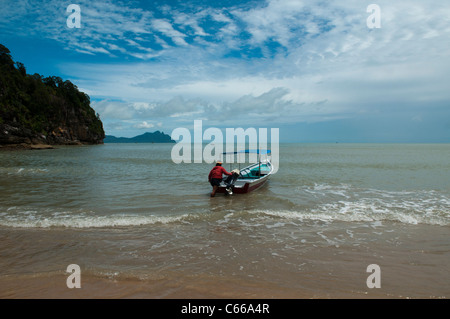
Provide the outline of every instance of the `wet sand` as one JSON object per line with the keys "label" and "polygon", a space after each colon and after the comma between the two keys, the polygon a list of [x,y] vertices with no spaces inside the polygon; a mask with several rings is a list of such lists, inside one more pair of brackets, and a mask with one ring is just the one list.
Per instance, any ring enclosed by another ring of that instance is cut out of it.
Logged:
{"label": "wet sand", "polygon": [[[235,268],[225,259],[215,264],[217,269],[203,271],[190,263],[171,269],[156,269],[127,273],[98,271],[89,266],[81,265],[81,288],[67,288],[66,281],[69,275],[63,267],[62,261],[55,261],[61,265],[53,265],[51,271],[47,272],[41,270],[33,272],[26,266],[19,274],[10,268],[0,276],[0,298],[28,298],[32,299],[51,298],[91,298],[204,299],[218,299],[222,298],[253,299],[327,299],[354,298],[358,299],[397,298],[448,298],[450,294],[449,250],[446,243],[449,231],[448,227],[421,225],[398,225],[400,230],[389,238],[384,235],[384,241],[370,241],[370,245],[332,245],[322,247],[299,249],[298,254],[269,257],[263,252],[255,252],[249,247],[240,261],[240,268]],[[381,271],[381,288],[368,288],[366,282],[370,273],[366,271],[369,264],[379,264]],[[21,239],[37,240],[40,231],[15,230],[14,233],[22,232]],[[65,230],[66,242],[58,246],[63,251],[70,245],[70,237],[79,236],[76,230]],[[44,247],[32,257],[37,261],[52,250],[56,255],[55,246]],[[226,257],[230,248],[218,244],[216,253]],[[52,231],[46,231],[46,236],[53,235],[59,237]],[[7,263],[7,256],[3,255],[3,268]],[[260,254],[259,261],[251,254]],[[49,245],[45,240],[41,240],[41,245]],[[162,258],[172,258],[175,256],[158,256]],[[33,262],[25,259],[24,264]],[[4,244],[8,242],[2,235]],[[225,233],[226,229],[219,231]]]}

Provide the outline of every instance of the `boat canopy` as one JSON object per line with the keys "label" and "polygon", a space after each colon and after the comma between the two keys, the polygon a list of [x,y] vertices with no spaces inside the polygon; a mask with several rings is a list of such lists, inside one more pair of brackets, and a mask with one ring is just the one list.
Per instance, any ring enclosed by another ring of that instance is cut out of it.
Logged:
{"label": "boat canopy", "polygon": [[271,150],[260,150],[256,149],[254,150],[245,150],[230,152],[225,152],[221,153],[224,155],[239,154],[247,154],[251,153],[262,154],[270,154],[271,152]]}

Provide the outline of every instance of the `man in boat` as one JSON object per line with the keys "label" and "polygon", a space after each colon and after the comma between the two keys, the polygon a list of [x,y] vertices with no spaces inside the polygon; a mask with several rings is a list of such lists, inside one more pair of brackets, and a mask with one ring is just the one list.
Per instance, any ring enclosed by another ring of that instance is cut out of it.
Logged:
{"label": "man in boat", "polygon": [[209,174],[208,179],[210,183],[213,188],[211,195],[211,197],[214,197],[218,188],[219,188],[220,184],[221,183],[223,178],[223,174],[231,176],[233,174],[228,172],[222,167],[222,163],[221,161],[217,161],[215,166],[212,169]]}

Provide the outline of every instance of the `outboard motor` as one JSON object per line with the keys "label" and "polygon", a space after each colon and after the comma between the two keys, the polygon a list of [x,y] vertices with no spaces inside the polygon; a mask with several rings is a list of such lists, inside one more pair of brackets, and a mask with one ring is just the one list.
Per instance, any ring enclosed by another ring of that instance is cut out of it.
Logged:
{"label": "outboard motor", "polygon": [[229,195],[231,195],[233,194],[232,190],[236,181],[240,175],[240,171],[237,169],[235,169],[231,171],[232,175],[227,177],[224,181],[224,182],[226,186],[226,191],[227,191]]}

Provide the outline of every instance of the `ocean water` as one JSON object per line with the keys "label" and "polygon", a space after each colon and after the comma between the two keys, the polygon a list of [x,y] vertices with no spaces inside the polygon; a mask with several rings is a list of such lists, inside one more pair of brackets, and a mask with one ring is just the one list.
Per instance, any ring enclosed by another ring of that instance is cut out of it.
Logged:
{"label": "ocean water", "polygon": [[[281,144],[279,169],[263,187],[251,193],[209,197],[211,187],[206,179],[212,164],[175,164],[171,159],[172,144],[107,144],[94,146],[60,147],[52,150],[0,152],[0,298],[76,297],[81,298],[339,298],[448,298],[450,294],[450,145],[441,144]],[[81,289],[69,289],[66,284],[69,264],[78,264],[81,270]],[[380,266],[381,288],[369,288],[367,267],[373,264]],[[236,166],[225,164],[226,170]]]}

